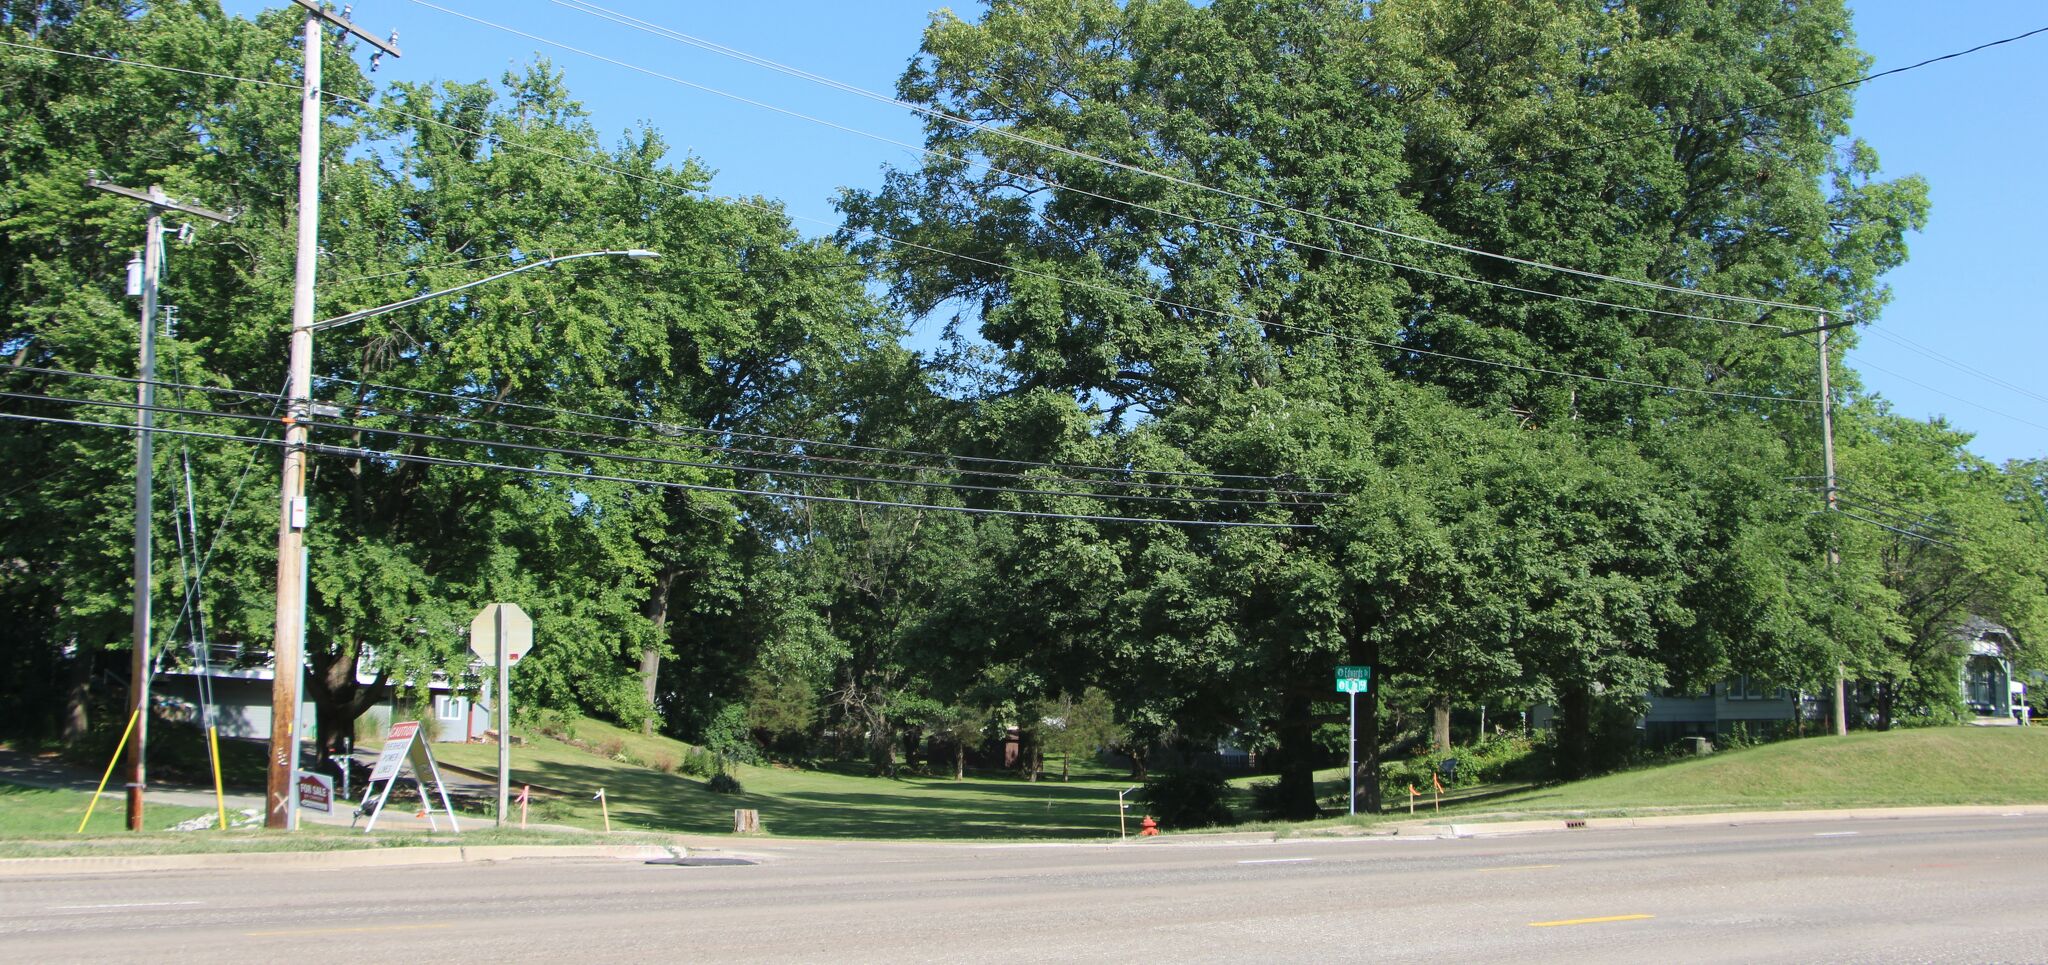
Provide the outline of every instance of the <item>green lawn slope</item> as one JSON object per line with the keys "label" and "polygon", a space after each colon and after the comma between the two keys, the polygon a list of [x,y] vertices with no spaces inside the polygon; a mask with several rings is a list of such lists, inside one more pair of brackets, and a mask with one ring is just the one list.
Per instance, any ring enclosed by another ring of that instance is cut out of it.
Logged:
{"label": "green lawn slope", "polygon": [[1502,812],[1541,815],[1968,805],[2048,804],[2048,728],[2004,728],[1949,727],[1886,732],[1862,732],[1843,737],[1818,737],[1781,742],[1524,791],[1477,802],[1444,813]]}
{"label": "green lawn slope", "polygon": [[[1066,783],[1056,777],[1031,783],[1012,775],[987,776],[875,778],[858,766],[818,768],[739,766],[734,771],[745,791],[736,795],[711,793],[700,779],[601,756],[588,748],[619,747],[620,755],[641,762],[681,762],[690,748],[682,742],[630,732],[596,721],[581,718],[572,724],[578,747],[534,732],[518,731],[525,742],[512,748],[512,784],[529,782],[557,792],[532,809],[531,820],[587,828],[599,828],[603,819],[593,795],[604,788],[613,827],[689,833],[731,833],[735,808],[758,809],[766,833],[791,836],[921,839],[1033,838],[1042,839],[1107,838],[1118,834],[1117,793],[1135,782],[1107,779],[1111,773],[1091,768]],[[495,775],[496,745],[435,745],[436,758],[478,772]]]}

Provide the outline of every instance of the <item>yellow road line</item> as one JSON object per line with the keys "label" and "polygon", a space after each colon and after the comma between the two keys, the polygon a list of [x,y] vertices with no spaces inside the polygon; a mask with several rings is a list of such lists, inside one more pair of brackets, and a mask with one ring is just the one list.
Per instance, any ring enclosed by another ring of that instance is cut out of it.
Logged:
{"label": "yellow road line", "polygon": [[1644,914],[1629,914],[1625,915],[1595,917],[1528,923],[1530,927],[1553,927],[1638,920],[1651,919],[1654,915]]}
{"label": "yellow road line", "polygon": [[299,929],[248,932],[244,933],[245,937],[286,937],[371,933],[436,929],[452,927],[451,922],[438,923]]}
{"label": "yellow road line", "polygon": [[1552,869],[1559,866],[1554,864],[1534,864],[1532,865],[1491,867],[1476,869],[1476,873],[1485,873],[1519,871]]}

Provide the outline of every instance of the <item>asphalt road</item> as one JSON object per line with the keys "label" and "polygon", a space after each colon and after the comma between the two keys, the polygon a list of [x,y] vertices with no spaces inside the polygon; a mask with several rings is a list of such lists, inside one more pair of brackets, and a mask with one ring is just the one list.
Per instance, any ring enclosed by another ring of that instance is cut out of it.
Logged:
{"label": "asphalt road", "polygon": [[1890,820],[1573,832],[1467,839],[1378,838],[1242,843],[1171,841],[1119,846],[749,843],[753,865],[705,866],[557,860],[281,873],[180,872],[0,879],[0,961],[808,961],[1156,961],[1549,961],[2048,962],[2048,816]]}

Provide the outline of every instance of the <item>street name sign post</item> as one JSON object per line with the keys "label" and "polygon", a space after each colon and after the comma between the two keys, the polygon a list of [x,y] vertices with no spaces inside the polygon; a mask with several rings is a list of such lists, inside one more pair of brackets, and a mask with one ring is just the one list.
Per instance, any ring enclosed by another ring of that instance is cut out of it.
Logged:
{"label": "street name sign post", "polygon": [[494,603],[483,608],[472,621],[470,629],[470,648],[479,658],[496,666],[495,698],[498,740],[497,797],[497,827],[506,827],[509,800],[509,668],[527,653],[532,644],[533,626],[530,617],[515,603]]}
{"label": "street name sign post", "polygon": [[[366,783],[362,806],[357,813],[369,812],[369,820],[364,829],[366,834],[371,832],[383,812],[391,790],[398,781],[405,764],[411,762],[413,781],[432,828],[439,829],[433,818],[434,805],[425,782],[430,777],[443,809],[449,817],[452,830],[459,833],[459,825],[430,748],[430,741],[420,734],[420,721],[405,721],[392,724],[369,779]],[[376,795],[376,806],[370,806],[373,790],[381,780],[383,787]]]}
{"label": "street name sign post", "polygon": [[1371,667],[1360,665],[1341,665],[1336,668],[1336,691],[1349,694],[1350,709],[1348,749],[1349,795],[1346,813],[1355,815],[1357,787],[1356,704],[1357,694],[1369,692]]}

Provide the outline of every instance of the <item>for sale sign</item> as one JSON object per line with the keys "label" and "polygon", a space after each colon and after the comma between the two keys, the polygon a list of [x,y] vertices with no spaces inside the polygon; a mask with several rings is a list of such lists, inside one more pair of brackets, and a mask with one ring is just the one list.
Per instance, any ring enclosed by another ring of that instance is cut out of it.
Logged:
{"label": "for sale sign", "polygon": [[305,809],[319,811],[325,813],[331,812],[334,796],[333,779],[323,774],[308,773],[300,775],[297,788],[299,806]]}

